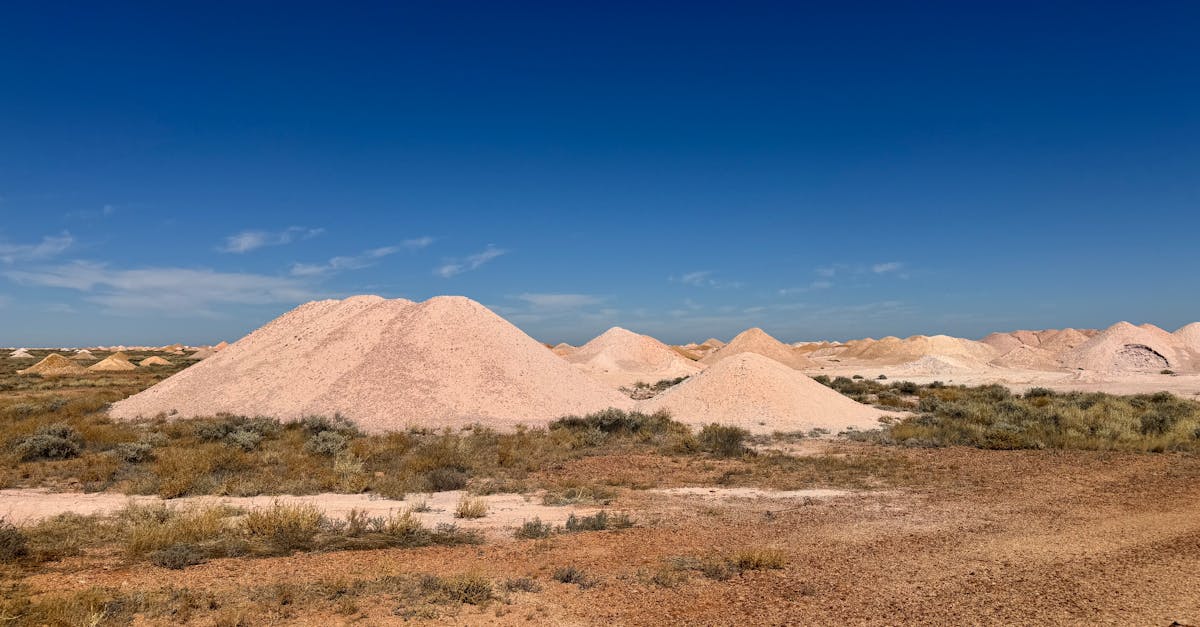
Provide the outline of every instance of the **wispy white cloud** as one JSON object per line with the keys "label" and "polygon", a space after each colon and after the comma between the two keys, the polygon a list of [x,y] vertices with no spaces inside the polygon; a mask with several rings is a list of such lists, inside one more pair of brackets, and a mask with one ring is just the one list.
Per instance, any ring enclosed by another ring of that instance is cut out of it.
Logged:
{"label": "wispy white cloud", "polygon": [[535,308],[552,309],[570,309],[601,304],[606,300],[599,296],[584,294],[554,293],[524,293],[517,296],[516,298]]}
{"label": "wispy white cloud", "polygon": [[509,252],[489,244],[483,251],[461,259],[451,259],[434,269],[434,274],[443,278],[449,278],[466,272],[475,270],[489,262]]}
{"label": "wispy white cloud", "polygon": [[834,286],[834,282],[827,280],[817,280],[808,284],[807,286],[797,287],[782,288],[778,290],[778,295],[783,296],[810,292],[812,291],[828,289]]}
{"label": "wispy white cloud", "polygon": [[291,269],[291,275],[296,276],[308,277],[326,275],[346,270],[351,270],[365,268],[373,265],[383,258],[397,253],[406,248],[405,244],[400,245],[383,247],[368,250],[358,255],[350,256],[337,256],[324,263],[319,264],[303,263],[294,263]]}
{"label": "wispy white cloud", "polygon": [[221,252],[239,254],[250,252],[265,247],[282,245],[315,237],[323,233],[325,229],[293,226],[279,231],[246,230],[226,237],[224,243],[218,248]]}
{"label": "wispy white cloud", "polygon": [[723,280],[715,277],[713,271],[695,271],[682,274],[678,277],[669,277],[669,280],[676,281],[685,285],[696,287],[706,287],[719,289],[728,288],[738,288],[742,286],[741,282]]}
{"label": "wispy white cloud", "polygon": [[882,274],[899,271],[904,267],[904,263],[892,261],[892,262],[877,263],[871,266],[871,271],[877,274]]}
{"label": "wispy white cloud", "polygon": [[0,261],[9,264],[20,262],[44,260],[59,255],[71,247],[75,241],[73,236],[65,231],[58,236],[44,236],[38,244],[20,244],[0,243]]}
{"label": "wispy white cloud", "polygon": [[218,307],[231,305],[290,304],[313,299],[317,296],[304,284],[292,278],[246,273],[227,273],[206,269],[172,268],[117,269],[102,263],[78,261],[70,263],[30,270],[4,272],[6,277],[21,284],[74,290],[83,293],[84,300],[114,313],[137,313],[156,312],[184,315],[216,316]]}

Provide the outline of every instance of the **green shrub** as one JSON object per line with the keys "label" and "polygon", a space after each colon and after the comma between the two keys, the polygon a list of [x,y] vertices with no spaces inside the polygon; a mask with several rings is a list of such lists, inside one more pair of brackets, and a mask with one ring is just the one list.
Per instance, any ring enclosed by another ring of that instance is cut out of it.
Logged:
{"label": "green shrub", "polygon": [[332,417],[312,415],[303,417],[300,422],[301,428],[306,431],[311,435],[329,431],[340,433],[347,436],[353,437],[361,435],[361,433],[356,425],[351,421],[340,414],[336,414]]}
{"label": "green shrub", "polygon": [[671,422],[669,413],[663,411],[647,414],[635,411],[629,412],[614,408],[611,408],[583,416],[567,416],[550,423],[550,429],[565,429],[575,431],[584,431],[595,430],[608,435],[652,434],[663,433],[669,429]]}
{"label": "green shrub", "polygon": [[39,428],[35,433],[20,440],[16,444],[15,449],[22,461],[31,461],[47,459],[67,459],[76,457],[82,452],[82,438],[72,427],[60,423]]}
{"label": "green shrub", "polygon": [[746,453],[745,441],[750,435],[748,431],[739,427],[714,424],[705,425],[700,432],[698,437],[702,450],[709,452],[719,457],[740,457]]}
{"label": "green shrub", "polygon": [[135,464],[142,463],[153,459],[153,446],[145,442],[129,442],[118,444],[113,450],[114,455],[119,459],[125,462]]}
{"label": "green shrub", "polygon": [[348,445],[349,440],[347,436],[335,431],[320,431],[313,435],[306,441],[305,450],[313,454],[332,457],[344,450]]}
{"label": "green shrub", "polygon": [[0,518],[0,563],[5,563],[15,561],[28,555],[28,539],[24,532],[4,519]]}

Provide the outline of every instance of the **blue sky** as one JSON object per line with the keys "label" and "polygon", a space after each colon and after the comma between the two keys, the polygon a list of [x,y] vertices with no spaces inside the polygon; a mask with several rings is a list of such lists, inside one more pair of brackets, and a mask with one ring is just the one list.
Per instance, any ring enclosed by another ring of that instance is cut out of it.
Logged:
{"label": "blue sky", "polygon": [[979,336],[996,329],[1106,325],[1121,318],[1173,328],[1200,318],[1200,4],[1184,2],[576,3],[288,3],[98,3],[88,6],[6,3],[0,39],[0,345],[208,342],[239,337],[301,301],[363,293],[418,299],[459,293],[480,300],[543,341],[581,341],[616,323],[679,343],[760,326],[786,340],[937,333]]}

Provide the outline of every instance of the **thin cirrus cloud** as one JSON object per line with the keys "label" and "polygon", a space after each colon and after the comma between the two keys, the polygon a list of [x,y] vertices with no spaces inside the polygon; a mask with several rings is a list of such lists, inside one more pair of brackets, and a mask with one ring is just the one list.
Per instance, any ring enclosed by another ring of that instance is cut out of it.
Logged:
{"label": "thin cirrus cloud", "polygon": [[443,278],[450,278],[466,272],[475,270],[508,252],[509,251],[490,245],[480,252],[461,259],[451,259],[434,269],[434,274]]}
{"label": "thin cirrus cloud", "polygon": [[570,309],[601,304],[606,300],[602,297],[585,294],[557,293],[524,293],[517,296],[517,298],[532,307],[544,309]]}
{"label": "thin cirrus cloud", "polygon": [[285,245],[297,241],[310,239],[323,233],[324,229],[294,226],[278,231],[246,230],[226,237],[224,243],[217,249],[222,252],[237,254],[247,253],[265,247]]}
{"label": "thin cirrus cloud", "polygon": [[677,277],[668,277],[673,281],[677,281],[685,285],[696,287],[706,287],[719,289],[730,288],[738,288],[742,286],[742,282],[728,281],[714,277],[714,273],[710,271],[695,271],[693,272],[685,273]]}
{"label": "thin cirrus cloud", "polygon": [[74,244],[75,240],[71,234],[65,231],[58,236],[44,236],[40,242],[33,244],[18,244],[0,243],[0,261],[6,264],[11,264],[19,262],[44,260],[59,255],[67,250]]}
{"label": "thin cirrus cloud", "polygon": [[877,274],[882,274],[899,271],[904,267],[904,263],[892,261],[894,262],[890,262],[878,263],[871,266],[871,271]]}
{"label": "thin cirrus cloud", "polygon": [[77,261],[33,270],[5,272],[6,277],[20,284],[74,290],[82,293],[85,301],[99,306],[111,313],[135,313],[156,312],[185,315],[217,316],[217,307],[232,305],[256,305],[303,302],[317,297],[304,283],[292,278],[246,273],[233,273],[202,269],[164,267],[160,268],[120,269],[98,262]]}
{"label": "thin cirrus cloud", "polygon": [[427,247],[433,243],[434,238],[427,236],[405,240],[398,245],[375,248],[354,256],[336,256],[321,264],[303,263],[294,263],[290,271],[292,276],[303,277],[313,277],[333,274],[345,270],[352,270],[370,267],[383,258],[404,251],[416,251]]}
{"label": "thin cirrus cloud", "polygon": [[833,281],[823,280],[816,280],[806,286],[800,287],[783,288],[778,290],[778,295],[783,296],[810,292],[812,291],[828,289],[834,286]]}

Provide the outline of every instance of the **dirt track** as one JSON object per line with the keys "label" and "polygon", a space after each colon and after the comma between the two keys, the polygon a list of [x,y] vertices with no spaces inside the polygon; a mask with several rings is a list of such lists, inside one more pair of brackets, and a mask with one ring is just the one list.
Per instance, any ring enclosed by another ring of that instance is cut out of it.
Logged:
{"label": "dirt track", "polygon": [[[906,451],[919,470],[916,487],[817,500],[713,499],[709,496],[630,491],[618,503],[640,522],[635,529],[561,536],[539,541],[501,541],[475,547],[314,554],[259,560],[220,560],[178,572],[74,557],[26,580],[33,590],[79,589],[97,585],[127,590],[175,587],[234,596],[243,588],[333,580],[371,579],[390,574],[475,572],[498,580],[529,575],[543,583],[541,593],[513,593],[510,602],[445,611],[435,620],[450,622],[593,624],[847,624],[1200,624],[1200,460],[1187,456],[1035,451],[1008,452],[948,449]],[[748,572],[727,581],[712,581],[694,572],[670,588],[650,581],[670,557],[718,555],[761,545],[782,548],[790,559],[785,569]],[[385,594],[358,599],[359,618],[370,624],[394,621],[398,600]],[[291,624],[339,624],[356,618],[280,607],[272,616]],[[549,572],[566,564],[577,565],[602,582],[590,590],[553,582]]]}

